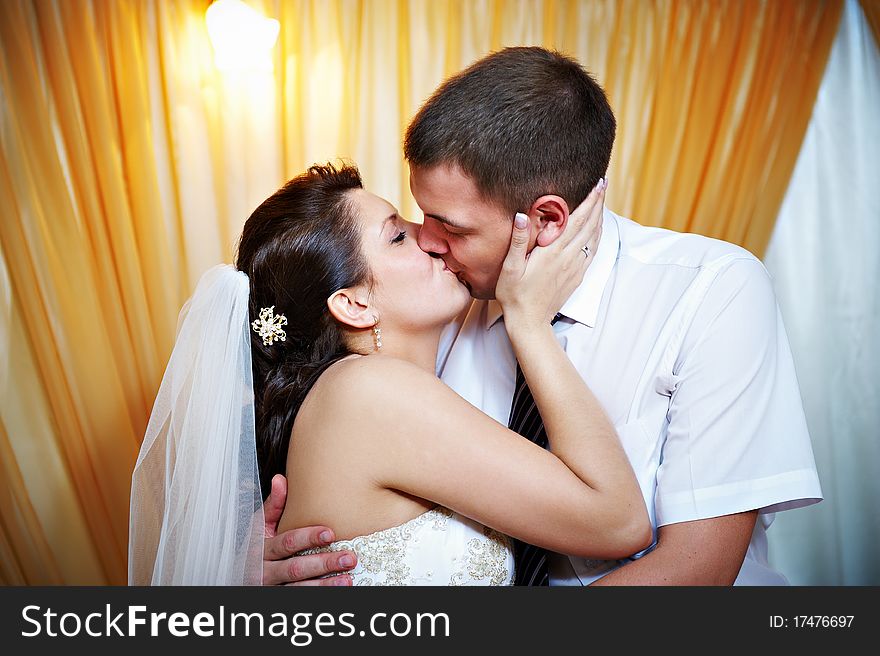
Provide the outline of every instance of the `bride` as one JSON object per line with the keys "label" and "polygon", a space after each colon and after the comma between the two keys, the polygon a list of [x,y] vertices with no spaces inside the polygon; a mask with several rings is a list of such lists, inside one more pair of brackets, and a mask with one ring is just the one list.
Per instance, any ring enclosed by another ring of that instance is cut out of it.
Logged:
{"label": "bride", "polygon": [[477,410],[443,384],[434,374],[441,331],[470,301],[469,291],[439,259],[420,251],[415,239],[419,226],[405,221],[388,202],[364,190],[356,167],[312,166],[262,203],[244,225],[235,267],[219,266],[206,273],[182,312],[177,341],[160,389],[133,476],[129,564],[130,584],[260,584],[264,530],[262,507],[275,474],[288,476],[288,500],[277,530],[313,524],[331,525],[339,539],[324,550],[353,549],[359,560],[351,575],[355,584],[398,585],[508,585],[514,581],[511,537],[557,552],[607,560],[625,557],[646,547],[652,534],[635,476],[609,420],[556,341],[550,321],[582,279],[599,236],[604,184],[599,184],[570,218],[564,233],[552,244],[526,254],[527,230],[515,226],[496,292],[518,362],[545,425],[549,452]]}

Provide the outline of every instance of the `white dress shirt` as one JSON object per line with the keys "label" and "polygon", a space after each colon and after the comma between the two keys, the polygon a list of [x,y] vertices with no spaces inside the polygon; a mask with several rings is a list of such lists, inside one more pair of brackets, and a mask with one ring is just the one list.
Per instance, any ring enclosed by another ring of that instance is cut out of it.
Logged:
{"label": "white dress shirt", "polygon": [[[695,235],[642,226],[605,209],[601,240],[584,280],[560,310],[564,318],[554,326],[559,341],[612,420],[639,481],[656,537],[656,527],[758,509],[760,514],[736,584],[787,585],[787,579],[768,565],[766,532],[776,512],[815,503],[822,498],[789,345],[768,273],[760,261],[747,251],[732,244]],[[442,334],[437,373],[453,390],[506,426],[514,390],[516,361],[497,301],[476,301]],[[554,556],[550,565],[550,585],[586,585],[626,562]]]}

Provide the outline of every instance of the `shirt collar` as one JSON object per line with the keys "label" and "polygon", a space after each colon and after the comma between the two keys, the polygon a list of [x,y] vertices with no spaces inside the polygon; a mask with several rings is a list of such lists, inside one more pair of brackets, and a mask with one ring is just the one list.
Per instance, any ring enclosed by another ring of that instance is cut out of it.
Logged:
{"label": "shirt collar", "polygon": [[[560,311],[561,315],[591,328],[595,327],[601,302],[605,288],[618,257],[620,246],[620,236],[615,214],[606,208],[603,213],[603,229],[594,259],[590,265],[581,284],[563,305]],[[492,300],[487,303],[485,330],[490,329],[502,316],[501,304],[496,300]]]}

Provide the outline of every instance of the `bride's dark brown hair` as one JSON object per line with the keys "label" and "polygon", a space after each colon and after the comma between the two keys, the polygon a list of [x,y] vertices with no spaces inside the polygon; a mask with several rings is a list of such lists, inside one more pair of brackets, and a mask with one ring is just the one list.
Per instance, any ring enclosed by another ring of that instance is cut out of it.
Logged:
{"label": "bride's dark brown hair", "polygon": [[325,369],[350,352],[345,343],[342,329],[329,312],[326,299],[336,290],[370,282],[370,271],[361,249],[360,231],[349,191],[363,188],[358,169],[352,165],[315,165],[288,182],[259,206],[245,223],[239,244],[236,266],[250,278],[249,321],[257,319],[262,308],[274,307],[274,313],[287,316],[286,339],[267,346],[255,331],[251,331],[251,345],[255,407],[257,452],[263,499],[268,496],[273,475],[285,472],[288,445],[294,421],[305,396]]}

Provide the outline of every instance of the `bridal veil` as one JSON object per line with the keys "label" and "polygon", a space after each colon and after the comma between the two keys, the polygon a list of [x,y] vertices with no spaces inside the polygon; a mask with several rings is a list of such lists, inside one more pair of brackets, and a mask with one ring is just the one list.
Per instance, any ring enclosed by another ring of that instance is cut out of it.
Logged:
{"label": "bridal veil", "polygon": [[181,310],[177,339],[157,396],[133,474],[129,534],[129,585],[257,585],[261,584],[264,526],[256,450],[248,304],[250,284],[246,275],[228,264],[212,268],[202,277],[193,296]]}

